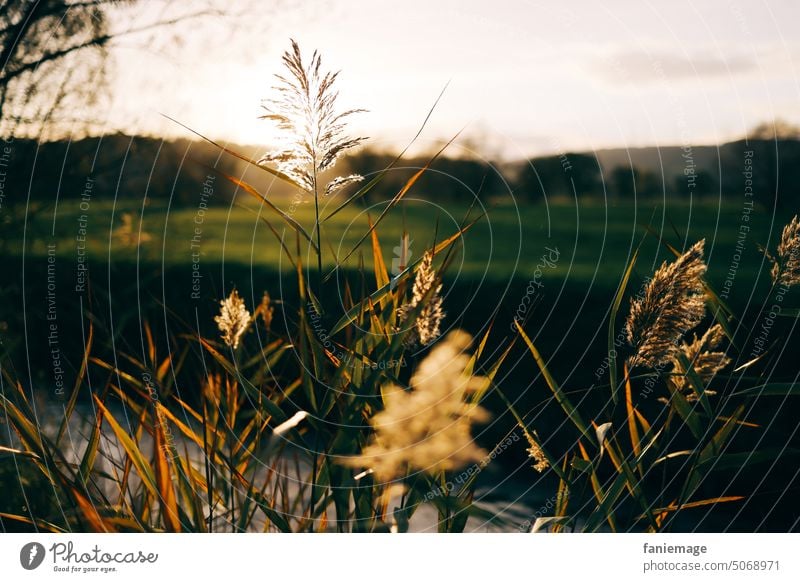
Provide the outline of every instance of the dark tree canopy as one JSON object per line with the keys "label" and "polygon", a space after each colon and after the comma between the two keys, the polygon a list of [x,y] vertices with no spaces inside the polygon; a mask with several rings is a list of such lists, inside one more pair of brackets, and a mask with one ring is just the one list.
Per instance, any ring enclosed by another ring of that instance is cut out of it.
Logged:
{"label": "dark tree canopy", "polygon": [[571,197],[576,196],[581,197],[599,194],[602,190],[600,166],[595,156],[588,154],[569,153],[556,156],[551,156],[529,160],[522,169],[519,175],[517,185],[517,193],[524,199],[537,200],[541,197],[564,196]]}
{"label": "dark tree canopy", "polygon": [[0,11],[0,116],[0,133],[7,135],[18,133],[37,135],[54,122],[56,116],[62,121],[73,123],[80,120],[84,109],[98,94],[98,88],[103,86],[107,53],[106,45],[110,38],[107,13],[111,7],[125,3],[119,0],[11,0],[4,3]]}
{"label": "dark tree canopy", "polygon": [[124,9],[140,4],[146,8],[148,4],[130,0],[0,0],[0,136],[22,136],[40,139],[58,139],[97,122],[97,100],[105,94],[110,45],[117,38],[151,32],[158,28],[168,28],[189,19],[218,14],[203,3],[193,3],[189,12],[179,6],[174,16],[161,16],[137,26],[119,27],[133,21]]}

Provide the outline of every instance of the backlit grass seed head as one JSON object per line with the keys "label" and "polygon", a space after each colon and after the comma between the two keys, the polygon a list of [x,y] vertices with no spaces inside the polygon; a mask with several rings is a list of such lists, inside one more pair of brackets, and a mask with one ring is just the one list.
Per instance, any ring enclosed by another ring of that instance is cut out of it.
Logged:
{"label": "backlit grass seed head", "polygon": [[417,269],[412,290],[412,297],[409,303],[402,306],[398,309],[398,320],[402,322],[407,320],[412,311],[422,304],[423,306],[414,323],[413,335],[410,337],[411,343],[419,342],[420,345],[425,346],[431,343],[441,335],[440,327],[445,314],[442,308],[443,300],[441,294],[442,284],[436,285],[437,275],[433,267],[433,254],[429,249],[424,255]]}
{"label": "backlit grass seed head", "polygon": [[[298,44],[292,39],[291,49],[285,52],[282,59],[288,75],[275,75],[279,83],[274,88],[276,96],[263,101],[265,113],[261,118],[272,121],[279,131],[280,147],[262,157],[258,164],[275,163],[280,171],[289,177],[308,193],[315,194],[321,190],[317,182],[319,174],[333,167],[340,156],[366,139],[362,137],[350,138],[345,133],[347,117],[363,109],[354,109],[338,112],[336,106],[338,92],[334,87],[339,72],[322,72],[322,58],[316,50],[309,61],[304,61]],[[354,174],[332,179],[323,190],[325,194],[331,194],[348,185],[363,180],[362,176]]]}
{"label": "backlit grass seed head", "polygon": [[531,459],[535,461],[535,462],[532,468],[540,473],[547,469],[550,465],[544,452],[534,436],[529,431],[525,430],[525,435],[529,445],[527,451]]}
{"label": "backlit grass seed head", "polygon": [[415,322],[415,327],[416,335],[421,346],[427,346],[436,340],[441,334],[440,326],[445,314],[442,308],[443,300],[440,294],[441,288],[439,284],[430,300],[423,308]]}
{"label": "backlit grass seed head", "polygon": [[270,329],[274,311],[269,293],[265,291],[263,294],[261,302],[255,310],[252,317],[253,320],[261,316],[265,328],[268,330]]}
{"label": "backlit grass seed head", "polygon": [[248,329],[253,319],[246,307],[243,299],[239,296],[238,291],[234,289],[227,298],[220,301],[220,314],[214,318],[222,335],[223,341],[230,347],[237,349],[242,336]]}
{"label": "backlit grass seed head", "polygon": [[777,284],[791,286],[800,284],[800,221],[796,214],[790,223],[784,227],[779,245],[777,249],[777,260],[770,257],[773,262],[772,275],[773,282]]}
{"label": "backlit grass seed head", "polygon": [[[719,371],[726,367],[732,360],[723,352],[713,350],[718,348],[725,336],[723,329],[718,323],[710,327],[699,339],[696,334],[691,343],[682,342],[680,353],[691,366],[692,370],[698,375],[704,384],[708,384],[716,375]],[[674,357],[673,361],[675,374],[673,381],[680,390],[688,387],[687,371],[686,366],[680,357]],[[693,392],[689,396],[689,401],[697,397]],[[707,394],[715,394],[715,391],[705,390]]]}
{"label": "backlit grass seed head", "polygon": [[705,295],[702,278],[706,271],[706,266],[703,260],[704,240],[700,240],[672,263],[663,262],[647,285],[643,294],[632,301],[631,308],[626,324],[627,341],[635,348],[635,354],[628,360],[631,367],[639,364],[654,368],[669,362],[679,348],[680,339],[699,324],[705,313]]}
{"label": "backlit grass seed head", "polygon": [[451,333],[430,352],[417,368],[410,381],[411,391],[394,386],[384,388],[384,409],[373,416],[370,421],[374,434],[371,443],[364,447],[360,456],[347,459],[344,463],[357,468],[369,467],[379,479],[388,480],[403,476],[409,470],[418,470],[434,474],[444,470],[451,470],[482,459],[486,455],[474,442],[470,434],[472,423],[488,420],[488,413],[476,404],[466,403],[466,397],[481,387],[485,379],[464,373],[470,358],[465,352],[473,339],[463,331]]}

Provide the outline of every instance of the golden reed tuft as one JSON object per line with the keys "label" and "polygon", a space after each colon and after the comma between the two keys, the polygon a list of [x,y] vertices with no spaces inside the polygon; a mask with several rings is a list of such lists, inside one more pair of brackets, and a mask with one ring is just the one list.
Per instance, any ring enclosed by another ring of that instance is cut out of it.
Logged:
{"label": "golden reed tuft", "polygon": [[547,469],[550,465],[544,452],[540,445],[536,440],[538,435],[535,436],[525,429],[524,433],[528,442],[529,446],[527,450],[529,457],[535,462],[532,466],[533,469],[540,473]]}
{"label": "golden reed tuft", "polygon": [[[321,173],[332,168],[340,156],[366,139],[362,137],[350,138],[344,134],[347,117],[364,110],[357,108],[338,113],[336,106],[338,91],[334,88],[339,72],[322,72],[322,58],[316,50],[308,63],[304,62],[299,45],[291,39],[291,49],[285,52],[282,59],[288,75],[276,75],[279,84],[274,87],[278,97],[264,100],[262,105],[265,113],[261,118],[274,122],[279,131],[280,147],[262,157],[258,163],[275,163],[280,171],[291,179],[303,190],[316,196],[319,192],[318,178]],[[347,176],[333,178],[324,189],[324,195],[331,194],[350,184],[363,180],[362,176],[355,174]]]}
{"label": "golden reed tuft", "polygon": [[253,314],[253,320],[261,317],[266,330],[270,330],[274,312],[274,308],[272,305],[271,298],[268,292],[264,291],[261,302],[255,310]]}
{"label": "golden reed tuft", "polygon": [[238,348],[241,337],[248,329],[253,319],[246,307],[244,301],[239,295],[237,290],[233,289],[228,297],[220,301],[220,314],[214,318],[222,335],[223,341],[230,347],[234,349]]}
{"label": "golden reed tuft", "polygon": [[[699,339],[695,333],[692,343],[682,342],[680,353],[681,357],[676,356],[672,360],[674,367],[673,382],[678,389],[685,390],[688,386],[686,375],[689,367],[698,375],[704,384],[708,384],[716,375],[719,371],[726,367],[731,361],[725,352],[714,351],[720,344],[725,336],[723,329],[718,323],[710,327]],[[687,393],[687,398],[690,402],[696,399],[696,394],[692,391]],[[705,390],[706,394],[713,395],[717,392],[710,390]]]}
{"label": "golden reed tuft", "polygon": [[626,324],[627,339],[636,352],[629,360],[629,366],[641,365],[657,368],[670,362],[680,348],[679,343],[682,337],[697,326],[705,315],[705,293],[702,278],[707,268],[703,261],[704,238],[670,264],[664,261],[648,284],[643,295],[633,300]]}
{"label": "golden reed tuft", "polygon": [[778,260],[769,257],[773,263],[771,274],[774,283],[780,285],[792,286],[800,284],[800,221],[796,214],[790,223],[784,227],[779,245],[777,249]]}
{"label": "golden reed tuft", "polygon": [[433,254],[429,249],[424,255],[417,269],[412,290],[412,297],[410,302],[400,307],[397,314],[400,322],[406,321],[410,315],[419,305],[423,305],[414,323],[413,333],[409,338],[408,344],[418,343],[423,346],[429,345],[441,335],[440,325],[446,313],[442,310],[443,300],[441,295],[442,283],[437,284],[437,274],[433,267]]}
{"label": "golden reed tuft", "polygon": [[374,432],[373,440],[364,447],[360,455],[342,461],[347,465],[358,468],[369,467],[378,479],[389,480],[404,476],[407,471],[423,471],[434,474],[444,470],[451,470],[482,459],[486,454],[474,442],[470,434],[472,423],[487,421],[489,414],[478,405],[466,402],[466,397],[480,387],[486,379],[464,373],[470,359],[465,351],[473,339],[464,331],[454,331],[432,349],[430,353],[419,365],[412,377],[410,392],[391,384],[383,389],[385,408],[370,419]]}

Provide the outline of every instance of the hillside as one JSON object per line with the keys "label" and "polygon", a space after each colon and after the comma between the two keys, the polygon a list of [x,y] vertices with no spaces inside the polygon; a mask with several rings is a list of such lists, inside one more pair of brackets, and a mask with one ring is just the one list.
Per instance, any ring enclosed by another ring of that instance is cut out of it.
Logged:
{"label": "hillside", "polygon": [[[757,199],[765,205],[796,206],[797,196],[794,185],[800,183],[800,140],[788,139],[779,141],[757,140],[732,142],[718,146],[618,148],[534,158],[530,160],[492,164],[470,159],[441,157],[415,185],[412,195],[435,200],[470,200],[476,194],[483,199],[507,197],[511,191],[518,202],[533,201],[560,196],[591,196],[617,198],[678,196],[693,197],[741,196],[746,185],[752,187]],[[167,141],[148,137],[117,134],[78,140],[41,143],[22,140],[13,141],[4,163],[3,204],[11,206],[33,200],[48,204],[62,198],[80,196],[90,178],[93,182],[93,196],[108,199],[163,199],[177,205],[195,204],[208,176],[225,174],[241,177],[277,200],[291,195],[290,188],[261,171],[203,141],[186,139]],[[428,160],[421,157],[399,161],[367,197],[371,203],[393,196]],[[370,178],[390,166],[395,157],[366,148],[342,161],[334,170],[341,175],[356,172]],[[222,178],[209,204],[228,204],[236,188]],[[262,153],[259,147],[229,145],[232,149],[257,159]]]}

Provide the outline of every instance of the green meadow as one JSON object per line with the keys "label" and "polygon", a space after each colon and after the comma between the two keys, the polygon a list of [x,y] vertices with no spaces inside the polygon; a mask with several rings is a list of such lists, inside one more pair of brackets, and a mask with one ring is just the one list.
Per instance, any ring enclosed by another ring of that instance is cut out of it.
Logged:
{"label": "green meadow", "polygon": [[[376,229],[388,268],[395,262],[403,233],[408,233],[412,262],[428,246],[455,234],[462,225],[471,224],[455,254],[447,276],[498,283],[514,278],[528,280],[542,255],[556,249],[559,261],[542,272],[542,278],[562,280],[573,286],[609,288],[617,284],[634,249],[640,248],[639,268],[655,266],[670,255],[663,242],[678,247],[705,237],[711,282],[722,285],[740,248],[741,254],[735,279],[752,281],[769,270],[758,248],[774,242],[790,215],[778,216],[758,206],[748,214],[742,204],[680,201],[610,202],[594,199],[574,203],[561,199],[551,203],[517,204],[510,197],[485,206],[454,203],[439,204],[430,200],[411,197],[385,215]],[[28,219],[26,256],[45,255],[48,244],[55,244],[57,257],[76,258],[81,216],[85,215],[86,256],[96,261],[155,263],[167,266],[233,264],[284,270],[293,269],[281,245],[295,251],[299,242],[304,263],[312,264],[313,249],[266,206],[258,206],[248,200],[225,207],[172,207],[162,201],[93,202],[88,211],[82,211],[74,201],[62,200],[57,207],[42,208]],[[373,257],[369,239],[362,239],[371,221],[376,222],[386,205],[378,203],[370,207],[348,206],[323,222],[323,263],[329,267],[351,254],[342,267],[357,270],[361,264],[371,269]],[[314,223],[313,203],[276,202],[311,234]],[[5,239],[11,254],[21,254],[22,230],[11,240]],[[331,215],[340,201],[327,200],[321,215]],[[125,231],[123,215],[131,216],[129,232]]]}

